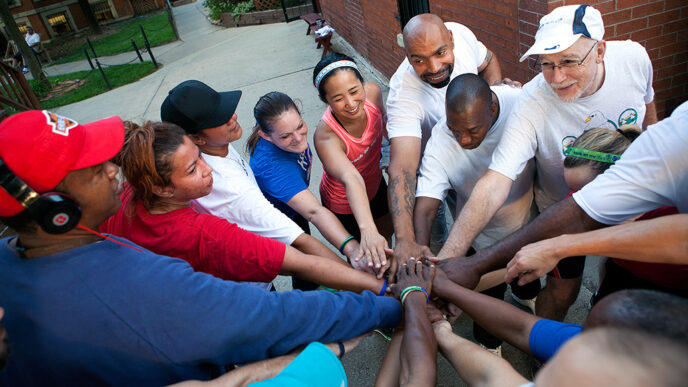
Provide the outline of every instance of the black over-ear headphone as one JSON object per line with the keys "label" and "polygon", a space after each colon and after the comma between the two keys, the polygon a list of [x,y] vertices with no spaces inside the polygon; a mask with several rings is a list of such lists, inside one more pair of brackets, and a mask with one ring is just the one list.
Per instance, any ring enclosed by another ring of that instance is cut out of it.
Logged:
{"label": "black over-ear headphone", "polygon": [[81,217],[81,210],[77,203],[71,198],[63,193],[55,192],[47,192],[40,195],[30,187],[10,170],[8,166],[0,158],[0,186],[4,189],[22,205],[26,208],[31,218],[46,232],[52,234],[60,234],[65,233],[75,228],[78,224]]}

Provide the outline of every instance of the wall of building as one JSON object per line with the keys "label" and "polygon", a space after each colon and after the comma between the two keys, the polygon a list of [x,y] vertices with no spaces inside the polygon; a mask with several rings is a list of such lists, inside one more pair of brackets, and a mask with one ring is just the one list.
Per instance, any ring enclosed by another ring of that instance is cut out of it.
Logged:
{"label": "wall of building", "polygon": [[[654,65],[654,83],[657,107],[660,117],[688,98],[688,42],[685,38],[688,28],[688,3],[684,0],[606,0],[587,2],[602,12],[605,23],[607,40],[631,39],[645,45]],[[457,21],[469,27],[481,41],[496,54],[500,61],[504,75],[522,81],[526,81],[536,74],[531,68],[532,59],[519,64],[518,60],[533,42],[539,19],[557,6],[582,3],[581,1],[553,0],[429,0],[430,10],[448,21]],[[390,77],[404,57],[403,50],[397,43],[397,34],[401,33],[396,0],[319,0],[323,15],[339,34],[386,76]]]}

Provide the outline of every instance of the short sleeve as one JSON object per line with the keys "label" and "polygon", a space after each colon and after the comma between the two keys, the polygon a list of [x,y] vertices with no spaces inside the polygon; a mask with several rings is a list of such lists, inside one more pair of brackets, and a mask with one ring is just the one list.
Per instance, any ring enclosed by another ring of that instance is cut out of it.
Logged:
{"label": "short sleeve", "polygon": [[[443,135],[437,131],[441,128],[435,127],[433,130],[433,134],[427,144],[421,163],[416,192],[416,197],[429,197],[439,200],[443,200],[451,186],[446,167],[442,161],[442,157],[449,151],[440,146],[443,139]],[[443,125],[445,120],[443,120],[437,125]]]}
{"label": "short sleeve", "polygon": [[553,357],[558,350],[566,341],[579,334],[582,330],[582,326],[575,324],[567,324],[552,320],[545,319],[541,319],[534,324],[530,332],[529,339],[529,347],[531,352],[539,362],[546,362]]}
{"label": "short sleeve", "polygon": [[308,189],[301,175],[301,167],[295,162],[281,160],[268,171],[264,175],[263,185],[265,192],[281,202],[286,203],[297,194],[302,191]]}
{"label": "short sleeve", "polygon": [[276,376],[273,378],[251,384],[248,386],[257,387],[275,387],[286,386],[303,387],[334,386],[338,387],[347,385],[347,380],[345,371],[341,363],[335,354],[323,344],[315,342],[310,344],[290,363]]}
{"label": "short sleeve", "polygon": [[423,98],[423,94],[416,83],[409,71],[413,71],[405,58],[403,65],[408,66],[402,71],[398,70],[394,75],[390,83],[390,92],[387,101],[387,131],[389,139],[406,136],[421,138],[422,134],[421,126],[424,116],[424,110],[422,105],[419,101]]}
{"label": "short sleeve", "polygon": [[[473,32],[467,27],[458,23],[444,23],[452,33],[454,40],[455,46],[459,46],[457,40],[461,40],[469,49],[475,62],[475,69],[479,68],[483,63],[487,55],[487,48],[483,43],[479,41]],[[460,54],[461,60],[466,60],[467,55],[463,52],[457,53],[455,49],[455,55]]]}
{"label": "short sleeve", "polygon": [[523,100],[523,93],[508,119],[507,123],[499,143],[495,149],[489,169],[493,170],[515,181],[518,176],[524,169],[529,161],[534,157],[537,150],[537,138],[535,130],[535,125],[526,115],[529,110],[522,110]]}
{"label": "short sleeve", "polygon": [[268,282],[273,280],[281,270],[286,249],[286,245],[278,241],[257,235],[242,229],[235,224],[211,215],[201,214],[203,226],[202,239],[199,244],[201,249],[200,255],[203,259],[199,260],[199,270],[207,272],[221,278],[237,281],[251,281]]}
{"label": "short sleeve", "polygon": [[291,245],[296,238],[302,234],[303,230],[284,214],[273,206],[265,197],[257,185],[243,170],[237,171],[224,168],[221,172],[223,177],[217,176],[214,181],[213,190],[210,195],[197,199],[197,203],[205,211],[234,223],[246,230]]}

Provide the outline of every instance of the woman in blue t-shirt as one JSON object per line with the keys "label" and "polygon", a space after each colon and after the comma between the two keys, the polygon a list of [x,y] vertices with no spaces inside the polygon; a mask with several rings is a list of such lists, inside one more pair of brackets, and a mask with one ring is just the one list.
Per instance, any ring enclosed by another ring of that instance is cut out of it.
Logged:
{"label": "woman in blue t-shirt", "polygon": [[309,234],[309,221],[313,223],[328,241],[342,252],[357,269],[378,272],[378,277],[382,277],[385,267],[373,269],[359,251],[359,245],[332,212],[323,206],[308,188],[309,184],[312,155],[307,139],[308,129],[296,105],[290,97],[280,92],[271,92],[261,97],[254,108],[254,114],[257,124],[247,143],[247,149],[251,155],[250,165],[254,172],[256,180],[263,193],[275,206],[301,226]]}

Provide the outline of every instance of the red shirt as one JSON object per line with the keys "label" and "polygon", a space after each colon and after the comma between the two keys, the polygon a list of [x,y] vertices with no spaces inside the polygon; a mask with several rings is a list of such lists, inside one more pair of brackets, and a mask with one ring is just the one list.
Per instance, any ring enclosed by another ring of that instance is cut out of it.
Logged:
{"label": "red shirt", "polygon": [[197,271],[208,273],[223,279],[238,281],[253,281],[268,282],[274,279],[281,269],[286,247],[283,243],[245,231],[233,223],[209,214],[202,214],[189,207],[172,211],[164,214],[151,214],[140,201],[132,203],[133,189],[129,184],[125,184],[125,188],[121,195],[122,205],[119,211],[100,226],[101,231],[128,239],[158,254],[184,259]]}
{"label": "red shirt", "polygon": [[[643,262],[612,258],[617,265],[632,273],[639,278],[660,286],[673,289],[688,289],[688,265]],[[663,207],[647,212],[636,220],[645,220],[679,213],[677,207]]]}

